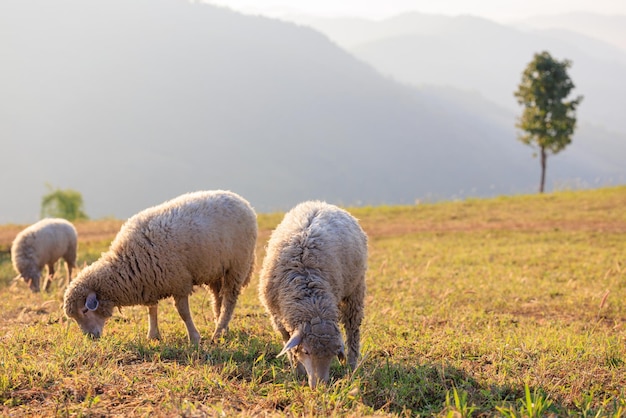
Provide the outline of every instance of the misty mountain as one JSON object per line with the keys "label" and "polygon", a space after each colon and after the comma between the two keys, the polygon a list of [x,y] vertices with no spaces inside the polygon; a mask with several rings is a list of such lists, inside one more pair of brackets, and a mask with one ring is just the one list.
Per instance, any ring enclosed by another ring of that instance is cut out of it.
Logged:
{"label": "misty mountain", "polygon": [[[451,17],[416,13],[408,13],[380,21],[345,19],[319,19],[293,17],[296,21],[315,28],[327,34],[330,38],[382,72],[404,82],[419,86],[433,84],[478,91],[488,99],[516,112],[520,111],[513,94],[520,81],[522,72],[535,53],[547,50],[558,59],[569,59],[574,63],[569,72],[576,86],[574,93],[584,95],[585,99],[579,110],[579,119],[611,130],[626,133],[626,119],[622,117],[622,111],[626,106],[626,51],[598,39],[585,36],[601,23],[594,14],[589,16],[591,29],[581,22],[581,15],[575,14],[578,32],[563,29],[568,25],[542,30],[525,30],[472,16]],[[548,22],[538,19],[524,21],[526,28],[533,22],[548,28]],[[607,18],[607,22],[621,22],[624,18]],[[618,31],[617,25],[609,25],[613,33]]]}
{"label": "misty mountain", "polygon": [[579,33],[617,47],[626,52],[626,16],[609,16],[590,13],[575,12],[565,14],[536,16],[517,21],[512,23],[516,26],[526,29],[530,28],[537,29],[561,29]]}
{"label": "misty mountain", "polygon": [[552,39],[557,39],[564,43],[574,45],[581,52],[585,54],[585,60],[597,60],[601,62],[616,62],[622,66],[626,65],[626,51],[609,43],[595,39],[577,32],[565,29],[542,29],[535,32]]}
{"label": "misty mountain", "polygon": [[384,39],[419,33],[424,34],[434,34],[439,33],[453,22],[448,16],[428,14],[414,12],[401,14],[390,18],[378,21],[356,18],[341,17],[337,18],[323,18],[305,15],[287,15],[284,19],[302,25],[312,27],[328,36],[332,40],[342,47],[348,50],[363,44]]}
{"label": "misty mountain", "polygon": [[[244,15],[205,4],[174,0],[4,0],[0,5],[0,121],[2,196],[0,222],[31,222],[37,219],[45,184],[79,190],[85,198],[87,213],[93,217],[113,216],[122,218],[182,193],[200,189],[230,189],[247,198],[258,211],[284,210],[305,199],[322,199],[342,205],[412,203],[417,200],[536,191],[539,175],[538,163],[531,158],[531,150],[515,141],[511,113],[479,97],[412,87],[391,80],[337,46],[317,31],[290,23]],[[615,173],[612,167],[598,167],[593,156],[574,152],[549,160],[548,184],[577,179],[587,184]]]}

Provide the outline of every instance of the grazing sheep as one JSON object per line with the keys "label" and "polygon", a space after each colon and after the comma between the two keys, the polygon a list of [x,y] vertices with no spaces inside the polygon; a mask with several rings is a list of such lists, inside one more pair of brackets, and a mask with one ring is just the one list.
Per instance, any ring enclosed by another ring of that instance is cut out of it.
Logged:
{"label": "grazing sheep", "polygon": [[314,388],[319,381],[328,382],[331,360],[337,355],[341,361],[345,360],[343,339],[338,324],[341,320],[346,333],[349,365],[355,369],[360,349],[360,326],[364,313],[365,276],[367,265],[367,238],[356,219],[347,212],[335,206],[323,202],[309,201],[300,204],[287,213],[270,238],[260,276],[259,293],[261,301],[270,315],[273,327],[281,334],[284,346],[279,356],[288,353],[291,364],[297,367],[298,374],[308,374],[309,387]]}
{"label": "grazing sheep", "polygon": [[65,219],[49,218],[35,223],[18,233],[12,244],[11,255],[13,267],[18,273],[17,279],[22,278],[26,281],[33,292],[40,292],[40,281],[42,269],[47,265],[48,269],[48,275],[45,280],[43,287],[45,291],[49,290],[50,281],[55,273],[54,265],[61,257],[65,260],[67,268],[67,281],[71,280],[72,269],[76,267],[77,243],[77,232],[73,225]]}
{"label": "grazing sheep", "polygon": [[98,260],[81,271],[65,292],[64,309],[67,316],[76,320],[83,332],[97,338],[101,335],[106,320],[112,316],[114,306],[148,305],[149,317],[148,339],[160,339],[157,318],[158,301],[173,295],[177,310],[186,326],[190,343],[198,344],[201,336],[194,325],[190,312],[188,298],[195,285],[207,284],[212,293],[216,328],[212,338],[217,338],[226,332],[242,287],[248,284],[254,268],[257,227],[256,214],[248,202],[236,194],[226,191],[202,191],[184,195],[138,213],[125,222],[107,252]]}

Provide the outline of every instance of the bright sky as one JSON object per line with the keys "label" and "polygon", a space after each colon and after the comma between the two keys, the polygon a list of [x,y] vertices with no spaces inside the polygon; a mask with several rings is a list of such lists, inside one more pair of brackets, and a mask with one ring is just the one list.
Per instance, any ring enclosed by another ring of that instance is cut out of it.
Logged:
{"label": "bright sky", "polygon": [[536,15],[557,14],[580,11],[609,15],[614,14],[626,15],[626,0],[205,0],[210,3],[227,7],[244,13],[255,14],[277,17],[287,14],[305,14],[326,17],[335,17],[350,16],[374,19],[381,19],[409,11],[449,15],[470,14],[500,21],[523,18]]}

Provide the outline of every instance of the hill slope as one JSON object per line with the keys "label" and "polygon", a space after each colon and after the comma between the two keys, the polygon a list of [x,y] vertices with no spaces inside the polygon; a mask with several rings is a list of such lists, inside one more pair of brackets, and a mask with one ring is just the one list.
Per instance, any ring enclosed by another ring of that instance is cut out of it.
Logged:
{"label": "hill slope", "polygon": [[[515,142],[512,128],[474,111],[475,103],[468,104],[396,83],[350,55],[313,30],[264,18],[245,16],[209,5],[175,0],[97,0],[89,3],[79,0],[5,0],[0,5],[0,55],[5,63],[0,69],[0,136],[4,144],[0,174],[5,180],[0,222],[30,222],[37,218],[45,183],[79,190],[85,198],[87,212],[93,217],[107,216],[126,217],[146,207],[190,190],[225,188],[241,193],[260,211],[285,209],[301,200],[317,198],[343,204],[409,203],[418,198],[441,198],[467,194],[482,195],[535,190],[539,170],[528,149]],[[549,173],[549,182],[580,177],[590,180],[605,173],[584,159],[564,157]]]}
{"label": "hill slope", "polygon": [[535,53],[546,50],[559,59],[569,59],[574,63],[569,72],[576,85],[575,94],[584,94],[585,100],[578,111],[581,120],[603,126],[610,130],[626,133],[626,123],[620,111],[626,106],[626,83],[622,75],[626,70],[626,52],[574,33],[543,31],[526,32],[483,19],[467,16],[451,18],[432,17],[431,28],[419,25],[426,17],[410,15],[396,18],[415,21],[413,33],[378,39],[350,49],[358,56],[382,71],[403,81],[418,85],[424,84],[450,85],[460,88],[480,91],[487,98],[516,112],[518,107],[512,93],[519,83],[522,71]]}
{"label": "hill slope", "polygon": [[528,18],[514,22],[515,24],[525,28],[531,27],[538,29],[561,29],[578,32],[593,38],[602,40],[607,43],[615,46],[621,48],[622,52],[626,51],[626,16],[621,15],[613,16],[602,15],[590,13],[573,12],[571,13],[556,15],[541,15]]}

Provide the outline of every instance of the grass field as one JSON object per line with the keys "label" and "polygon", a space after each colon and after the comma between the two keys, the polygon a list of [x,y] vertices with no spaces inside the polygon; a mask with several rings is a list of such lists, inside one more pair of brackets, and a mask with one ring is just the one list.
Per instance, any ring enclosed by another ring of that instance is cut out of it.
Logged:
{"label": "grass field", "polygon": [[[626,187],[395,207],[374,207],[351,209],[369,235],[368,295],[362,333],[362,361],[354,372],[334,363],[331,384],[312,390],[292,374],[285,358],[275,358],[282,345],[256,295],[258,276],[241,296],[227,337],[213,345],[206,338],[197,348],[187,344],[185,328],[169,300],[161,302],[161,342],[147,341],[147,310],[142,307],[123,308],[106,324],[104,337],[95,342],[83,336],[75,323],[66,321],[61,311],[63,291],[55,286],[50,294],[31,294],[24,283],[15,283],[8,253],[0,253],[0,402],[5,416],[364,416],[553,416],[616,417],[626,415]],[[79,263],[91,263],[104,251],[122,222],[108,220],[79,223]],[[190,299],[195,322],[205,338],[211,335],[214,325],[207,291],[199,288]],[[281,220],[281,214],[259,215],[258,264],[271,229]],[[22,226],[0,225],[0,250],[7,250],[14,235]]]}

